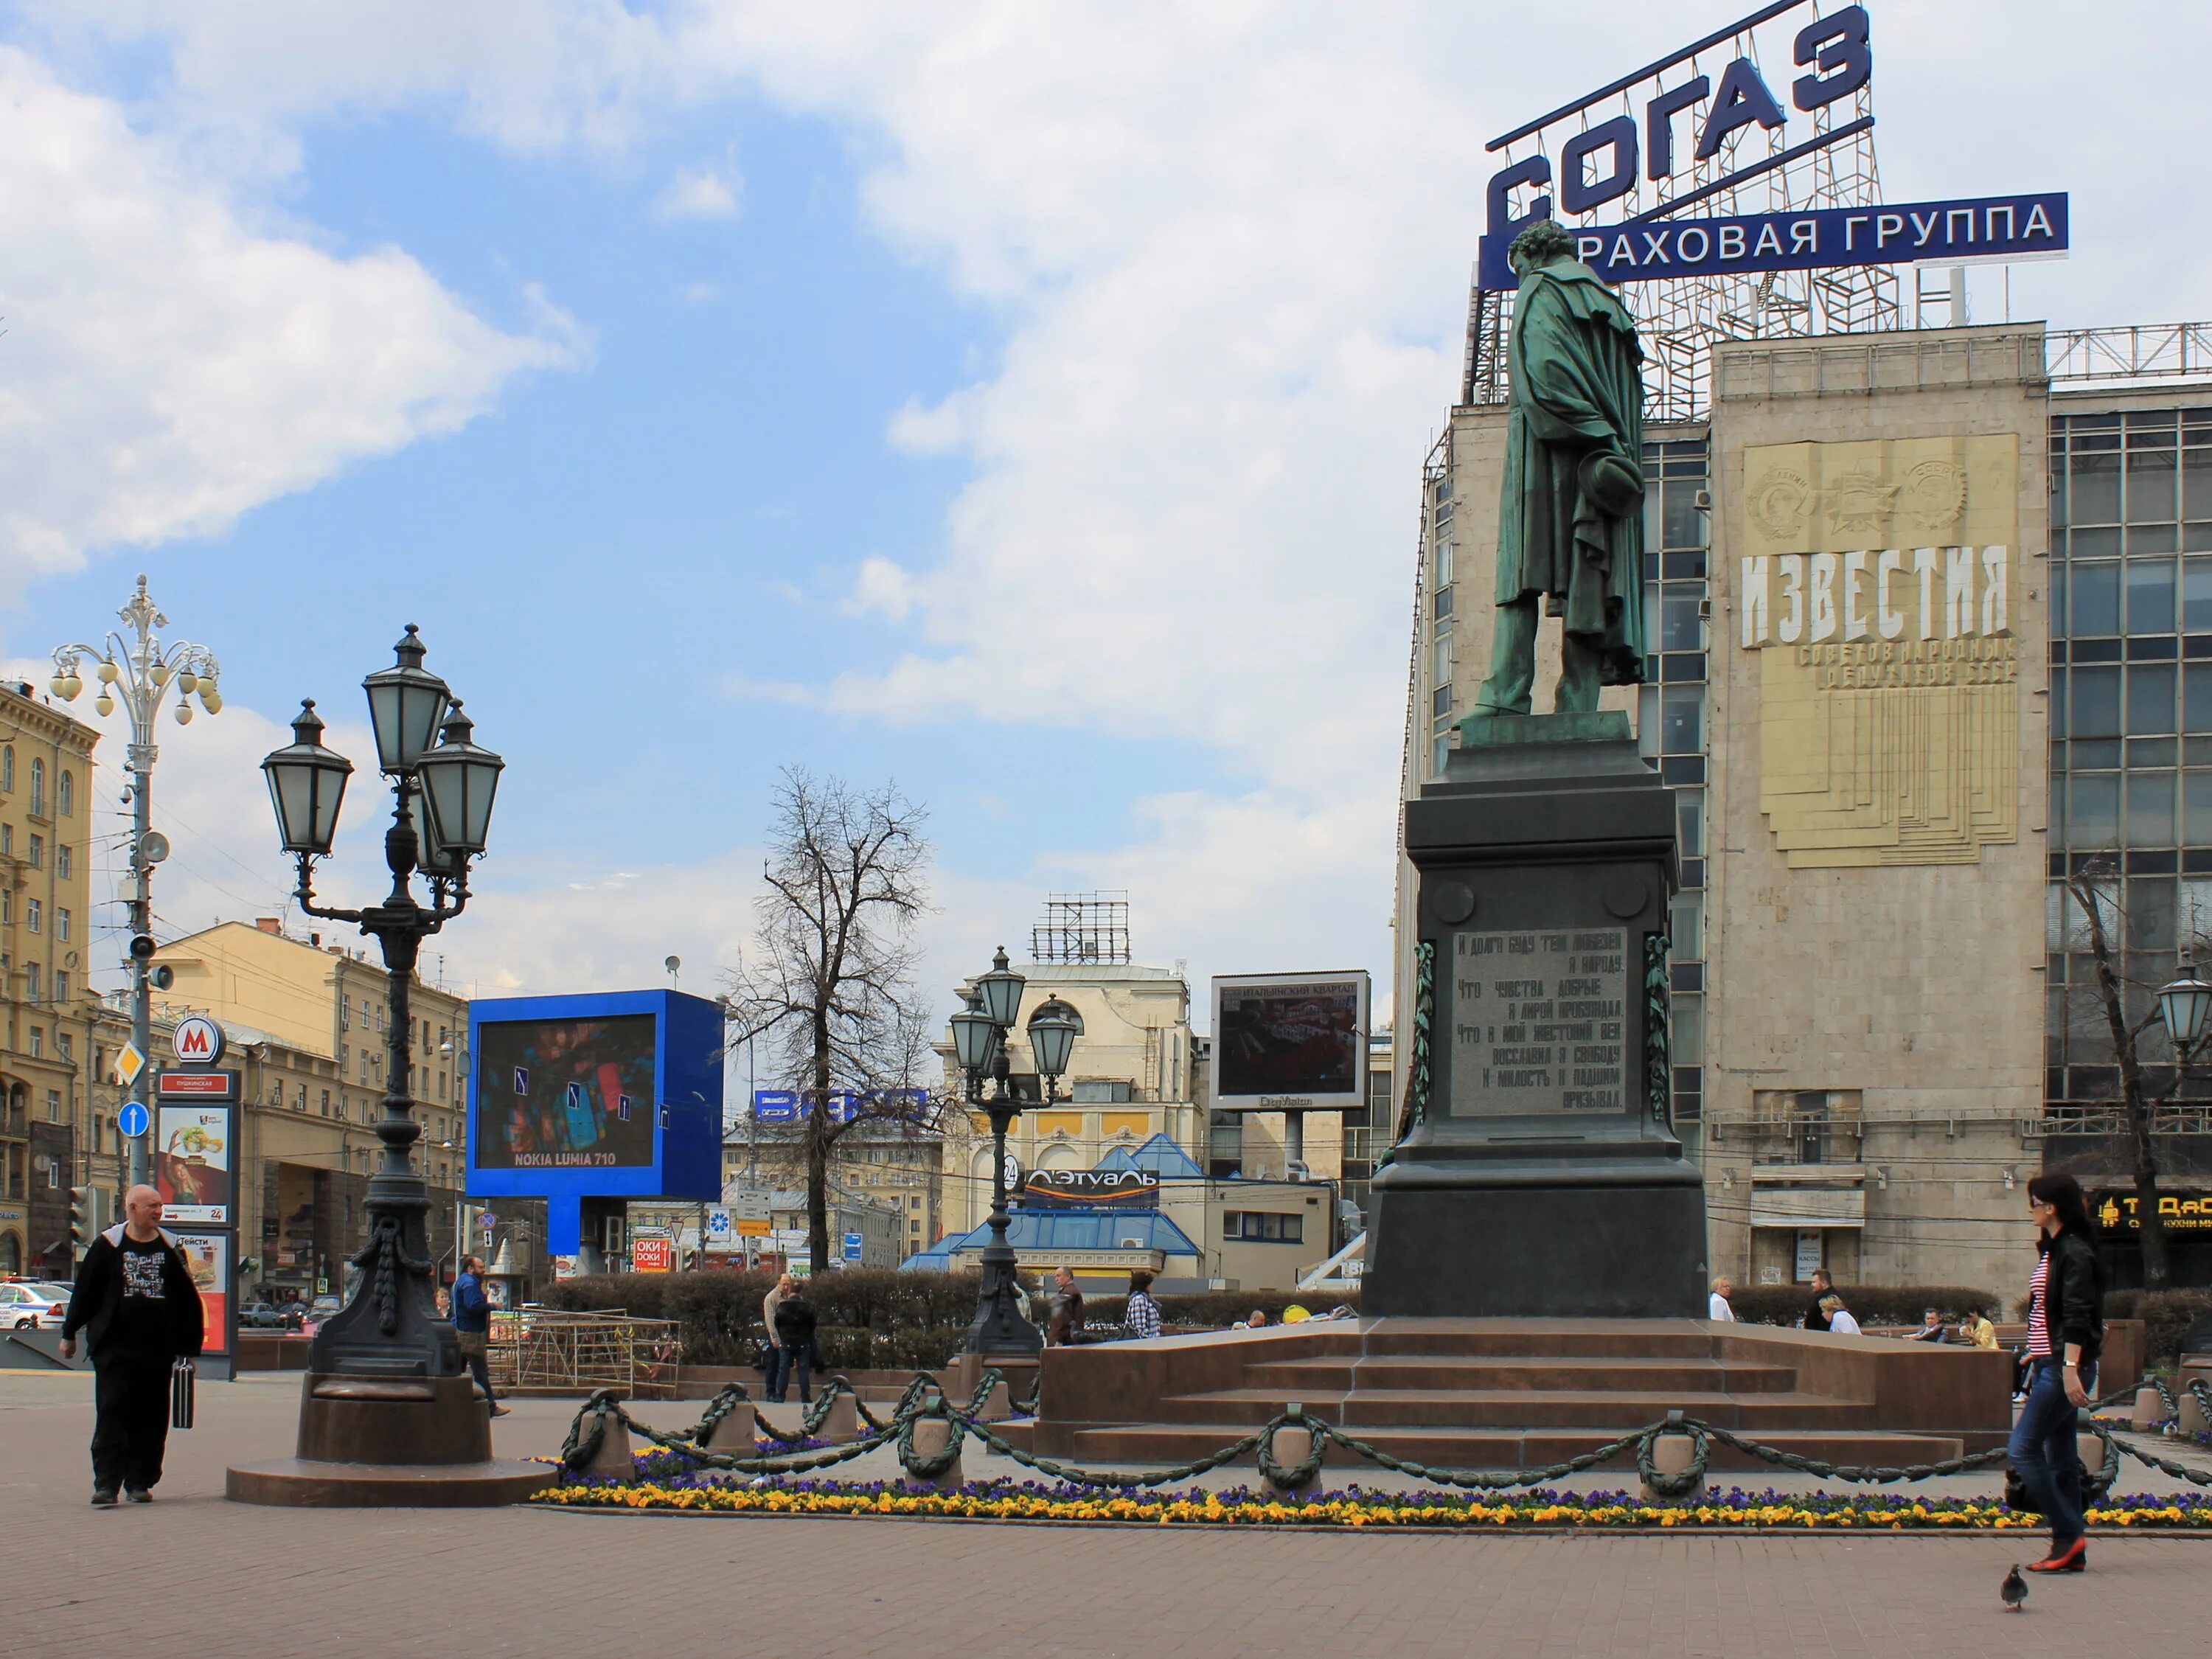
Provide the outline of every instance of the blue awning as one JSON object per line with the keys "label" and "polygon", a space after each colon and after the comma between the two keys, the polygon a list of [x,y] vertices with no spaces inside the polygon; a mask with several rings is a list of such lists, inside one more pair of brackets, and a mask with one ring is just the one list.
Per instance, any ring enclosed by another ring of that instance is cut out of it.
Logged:
{"label": "blue awning", "polygon": [[1174,1142],[1164,1133],[1158,1133],[1133,1151],[1117,1147],[1095,1166],[1101,1170],[1135,1170],[1148,1172],[1162,1179],[1205,1178],[1203,1170]]}
{"label": "blue awning", "polygon": [[[1109,1251],[1122,1249],[1198,1258],[1200,1249],[1176,1224],[1157,1209],[1091,1211],[1028,1210],[1012,1212],[1008,1239],[1018,1251]],[[950,1256],[969,1249],[980,1249],[990,1241],[988,1224],[960,1239],[942,1241],[929,1255],[942,1249]]]}

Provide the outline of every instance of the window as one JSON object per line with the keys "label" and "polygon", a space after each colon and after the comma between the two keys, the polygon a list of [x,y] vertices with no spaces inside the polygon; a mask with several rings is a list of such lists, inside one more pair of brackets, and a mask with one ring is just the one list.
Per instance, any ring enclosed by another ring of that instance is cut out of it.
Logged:
{"label": "window", "polygon": [[46,815],[46,765],[43,758],[34,757],[31,763],[28,810],[33,816],[42,817]]}
{"label": "window", "polygon": [[319,1115],[326,1118],[331,1115],[331,1093],[328,1089],[319,1091]]}
{"label": "window", "polygon": [[58,784],[58,811],[60,816],[74,816],[74,774],[64,769],[59,774]]}
{"label": "window", "polygon": [[56,934],[58,940],[68,941],[71,936],[71,913],[67,908],[56,907]]}
{"label": "window", "polygon": [[11,744],[0,749],[0,793],[12,793],[15,787],[15,753]]}
{"label": "window", "polygon": [[43,969],[40,963],[34,961],[25,963],[26,996],[28,1000],[37,1002],[43,1000]]}
{"label": "window", "polygon": [[32,869],[43,868],[45,844],[43,837],[36,834],[28,836],[27,847],[27,861]]}
{"label": "window", "polygon": [[31,898],[26,901],[26,922],[28,932],[36,935],[42,931],[42,906],[40,899]]}
{"label": "window", "polygon": [[447,1095],[447,1076],[441,1073],[436,1076],[436,1089],[437,1097],[441,1101],[445,1099]]}
{"label": "window", "polygon": [[72,1034],[64,1031],[58,1031],[57,1039],[59,1054],[65,1060],[74,1060],[74,1042]]}
{"label": "window", "polygon": [[59,878],[64,881],[71,879],[73,872],[73,848],[69,843],[58,843],[56,849],[57,869]]}
{"label": "window", "polygon": [[32,1058],[42,1057],[44,1046],[44,1028],[34,1025],[28,1028],[28,1053]]}
{"label": "window", "polygon": [[69,977],[66,972],[57,969],[53,976],[52,993],[54,1000],[58,1003],[66,1001],[70,994]]}
{"label": "window", "polygon": [[297,1085],[293,1108],[295,1112],[304,1113],[307,1106],[307,1090],[304,1083]]}
{"label": "window", "polygon": [[1224,1239],[1251,1242],[1302,1243],[1303,1215],[1261,1212],[1224,1212]]}
{"label": "window", "polygon": [[58,1090],[49,1089],[46,1092],[46,1103],[49,1123],[58,1124],[63,1121],[61,1094]]}

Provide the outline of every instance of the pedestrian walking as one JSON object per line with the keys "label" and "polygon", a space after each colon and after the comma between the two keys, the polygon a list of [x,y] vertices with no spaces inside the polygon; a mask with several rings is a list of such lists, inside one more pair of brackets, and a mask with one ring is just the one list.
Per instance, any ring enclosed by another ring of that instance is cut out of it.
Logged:
{"label": "pedestrian walking", "polygon": [[509,1410],[498,1403],[490,1380],[488,1365],[489,1298],[483,1286],[484,1263],[480,1256],[471,1255],[464,1258],[462,1272],[458,1275],[451,1291],[452,1316],[463,1356],[487,1402],[490,1417],[507,1415]]}
{"label": "pedestrian walking", "polygon": [[1124,1322],[1129,1337],[1135,1340],[1156,1339],[1161,1334],[1161,1316],[1158,1304],[1149,1291],[1155,1276],[1150,1270],[1138,1269],[1132,1272]]}
{"label": "pedestrian walking", "polygon": [[1829,1328],[1829,1317],[1823,1307],[1824,1299],[1832,1294],[1832,1282],[1826,1269],[1815,1269],[1810,1278],[1811,1298],[1802,1321],[1803,1328],[1808,1330],[1826,1330]]}
{"label": "pedestrian walking", "polygon": [[1054,1346],[1069,1346],[1078,1342],[1082,1328],[1084,1299],[1069,1269],[1063,1266],[1054,1269],[1054,1282],[1050,1298],[1047,1331],[1048,1341]]}
{"label": "pedestrian walking", "polygon": [[811,1374],[820,1360],[816,1341],[817,1312],[794,1279],[778,1300],[775,1315],[779,1343],[783,1357],[779,1385],[769,1396],[775,1403],[785,1402],[790,1380],[795,1371],[800,1403],[811,1405]]}
{"label": "pedestrian walking", "polygon": [[763,1298],[763,1316],[768,1342],[763,1382],[765,1393],[770,1400],[781,1401],[784,1397],[789,1372],[789,1353],[783,1345],[778,1328],[778,1311],[782,1300],[797,1289],[797,1279],[787,1273],[781,1274]]}
{"label": "pedestrian walking", "polygon": [[1709,1297],[1709,1320],[1721,1322],[1736,1322],[1730,1299],[1733,1286],[1729,1276],[1722,1275],[1712,1279]]}
{"label": "pedestrian walking", "polygon": [[2050,1554],[2027,1569],[2042,1574],[2086,1570],[2086,1521],[2081,1506],[2084,1480],[2077,1448],[2077,1413],[2091,1402],[2103,1337],[2105,1275],[2081,1187],[2074,1176],[2047,1171],[2031,1178],[2027,1185],[2029,1212],[2038,1228],[2038,1260],[2029,1284],[2027,1395],[2008,1447],[2011,1463],[2029,1498],[2052,1526]]}
{"label": "pedestrian walking", "polygon": [[200,1297],[177,1238],[160,1227],[163,1200],[152,1187],[137,1186],[125,1196],[125,1220],[95,1238],[78,1268],[59,1343],[62,1358],[74,1359],[82,1331],[95,1374],[95,1425],[91,1447],[94,1506],[113,1506],[119,1492],[133,1503],[148,1503],[161,1475],[177,1363],[196,1358],[203,1350],[204,1322]]}

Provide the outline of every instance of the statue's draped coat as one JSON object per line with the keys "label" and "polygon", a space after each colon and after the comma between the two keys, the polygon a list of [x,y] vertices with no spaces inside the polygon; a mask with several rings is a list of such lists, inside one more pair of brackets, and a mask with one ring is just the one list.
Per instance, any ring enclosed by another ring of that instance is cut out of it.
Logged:
{"label": "statue's draped coat", "polygon": [[1526,271],[1517,289],[1509,354],[1510,395],[1495,597],[1503,605],[1538,594],[1553,596],[1553,611],[1601,657],[1601,679],[1608,685],[1641,683],[1646,642],[1643,597],[1644,513],[1610,519],[1584,497],[1578,483],[1578,465],[1594,452],[1611,451],[1642,473],[1641,349],[1627,310],[1585,264],[1564,260]]}

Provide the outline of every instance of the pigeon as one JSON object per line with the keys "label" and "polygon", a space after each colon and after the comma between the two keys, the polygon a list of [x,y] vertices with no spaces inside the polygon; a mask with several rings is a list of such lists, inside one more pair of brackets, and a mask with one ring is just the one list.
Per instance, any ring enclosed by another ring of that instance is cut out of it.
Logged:
{"label": "pigeon", "polygon": [[2028,1587],[2018,1565],[2014,1563],[2002,1582],[2000,1592],[2001,1599],[2006,1607],[2014,1612],[2022,1611],[2029,1593]]}

